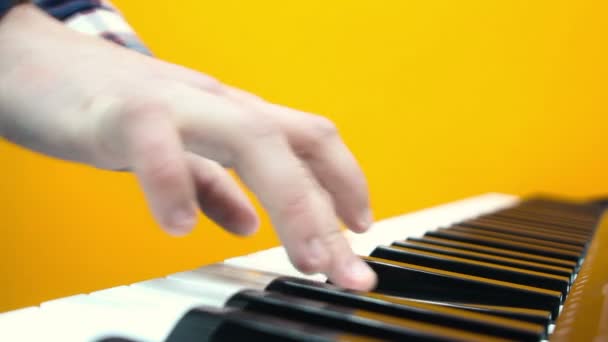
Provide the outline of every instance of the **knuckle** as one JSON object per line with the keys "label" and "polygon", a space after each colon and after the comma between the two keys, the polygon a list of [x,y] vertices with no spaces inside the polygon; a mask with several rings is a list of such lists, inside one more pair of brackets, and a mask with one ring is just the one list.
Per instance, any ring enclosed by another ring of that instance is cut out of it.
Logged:
{"label": "knuckle", "polygon": [[209,196],[212,194],[218,195],[221,191],[222,185],[221,183],[219,170],[213,170],[210,168],[208,168],[204,171],[199,171],[196,176],[196,181],[199,194],[199,197],[205,196]]}
{"label": "knuckle", "polygon": [[274,147],[272,148],[282,147],[287,144],[282,131],[279,125],[265,117],[260,116],[253,113],[241,112],[236,121],[231,128],[231,138],[229,142],[232,162],[238,165],[239,163],[248,158],[253,154],[259,153],[263,148]]}
{"label": "knuckle", "polygon": [[335,124],[327,118],[320,116],[313,116],[309,118],[305,134],[305,138],[298,150],[305,155],[308,152],[316,151],[320,149],[326,144],[337,136],[338,136],[338,130]]}
{"label": "knuckle", "polygon": [[257,140],[266,139],[271,139],[280,136],[280,131],[277,125],[273,123],[266,121],[254,121],[254,123],[250,125],[250,133],[253,138]]}
{"label": "knuckle", "polygon": [[118,119],[119,122],[125,125],[132,125],[147,120],[153,120],[165,115],[169,112],[168,106],[165,102],[158,100],[153,100],[134,98],[125,101],[122,110],[117,113]]}
{"label": "knuckle", "polygon": [[296,256],[291,259],[291,261],[295,268],[301,272],[307,274],[314,273],[318,271],[319,269],[319,265],[313,260],[303,255],[301,256]]}
{"label": "knuckle", "polygon": [[322,245],[326,247],[329,251],[333,251],[334,250],[341,244],[345,242],[345,238],[341,231],[339,230],[331,230],[324,232],[320,237],[320,238]]}
{"label": "knuckle", "polygon": [[[181,168],[180,170],[179,164],[175,158],[171,157],[157,157],[151,159],[148,164],[144,171],[148,177],[149,177],[159,184],[169,184],[173,182],[177,178],[180,176]],[[148,151],[142,151],[142,153],[156,153],[157,150],[154,143],[148,145]]]}
{"label": "knuckle", "polygon": [[228,86],[227,89],[232,97],[236,99],[239,102],[243,104],[258,104],[267,105],[267,103],[259,96],[241,89],[234,87]]}
{"label": "knuckle", "polygon": [[310,121],[310,128],[313,140],[322,140],[336,136],[338,132],[336,125],[329,119],[321,116],[314,116]]}
{"label": "knuckle", "polygon": [[308,193],[303,191],[290,194],[284,202],[279,209],[279,216],[289,220],[293,220],[299,218],[305,215],[312,215],[312,206],[311,199]]}
{"label": "knuckle", "polygon": [[250,116],[241,122],[241,132],[243,132],[251,139],[255,141],[271,139],[276,139],[281,136],[281,131],[278,125],[271,121],[265,118],[261,119],[254,116]]}
{"label": "knuckle", "polygon": [[333,121],[323,116],[316,115],[311,117],[311,125],[314,131],[319,132],[320,135],[325,136],[331,136],[337,134],[337,128]]}
{"label": "knuckle", "polygon": [[86,117],[92,118],[84,131],[88,136],[87,140],[93,152],[92,157],[96,166],[112,168],[118,166],[125,166],[128,152],[124,147],[131,144],[130,140],[133,129],[143,122],[154,119],[154,116],[158,117],[163,105],[155,104],[132,97],[122,98],[112,95],[106,95],[93,97],[83,104],[82,110]]}
{"label": "knuckle", "polygon": [[226,89],[225,85],[215,78],[207,75],[202,74],[201,77],[201,88],[206,91],[217,95],[221,95],[225,93],[226,93]]}

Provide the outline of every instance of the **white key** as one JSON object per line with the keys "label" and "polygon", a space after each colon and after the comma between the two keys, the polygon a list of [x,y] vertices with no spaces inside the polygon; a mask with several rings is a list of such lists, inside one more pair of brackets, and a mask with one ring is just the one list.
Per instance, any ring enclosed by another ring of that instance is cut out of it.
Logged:
{"label": "white key", "polygon": [[[205,305],[198,298],[187,293],[183,292],[176,293],[156,286],[149,286],[149,284],[136,283],[130,286],[123,286],[107,290],[91,293],[90,296],[103,298],[139,306],[148,310],[157,310],[167,312],[167,316],[175,317],[170,321],[174,323],[190,309],[198,305]],[[166,278],[159,278],[163,283]]]}
{"label": "white key", "polygon": [[164,278],[160,278],[132,284],[131,287],[139,289],[145,289],[158,292],[158,296],[170,296],[181,297],[180,300],[190,303],[192,308],[199,305],[205,305],[218,307],[223,305],[225,298],[219,298],[216,296],[224,291],[213,286],[215,284],[203,285],[199,285],[194,283],[190,283]]}
{"label": "white key", "polygon": [[148,314],[146,320],[152,320],[155,324],[147,333],[156,340],[165,340],[175,325],[192,307],[196,306],[191,296],[173,293],[143,286],[122,286],[91,293],[90,297],[96,297],[136,306]]}
{"label": "white key", "polygon": [[53,327],[49,330],[50,336],[62,341],[94,341],[103,337],[118,336],[130,338],[140,341],[163,341],[176,323],[175,314],[168,316],[168,312],[161,310],[155,310],[149,305],[131,301],[123,301],[118,298],[113,298],[101,296],[79,295],[44,303],[40,306],[47,324]]}
{"label": "white key", "polygon": [[222,263],[205,266],[191,271],[180,272],[167,276],[168,279],[184,282],[193,286],[199,286],[215,298],[223,298],[228,299],[236,293],[242,290],[249,289],[256,289],[261,290],[265,289],[268,284],[281,275],[281,274],[266,272],[261,272],[249,269],[242,268]]}
{"label": "white key", "polygon": [[45,336],[40,329],[41,325],[42,325],[40,309],[37,307],[29,307],[0,314],[0,341],[26,341],[43,340]]}
{"label": "white key", "polygon": [[122,286],[91,293],[90,296],[95,297],[104,298],[108,300],[117,301],[150,308],[171,306],[176,307],[183,308],[183,303],[190,303],[192,299],[188,296],[176,295],[164,293],[162,295],[157,291],[146,288],[141,288],[130,286]]}
{"label": "white key", "polygon": [[247,255],[243,257],[239,257],[228,259],[223,263],[240,267],[276,273],[289,276],[293,276],[306,278],[314,280],[323,281],[327,279],[324,275],[317,274],[313,275],[306,275],[298,271],[290,262],[284,248],[282,247],[277,247]]}

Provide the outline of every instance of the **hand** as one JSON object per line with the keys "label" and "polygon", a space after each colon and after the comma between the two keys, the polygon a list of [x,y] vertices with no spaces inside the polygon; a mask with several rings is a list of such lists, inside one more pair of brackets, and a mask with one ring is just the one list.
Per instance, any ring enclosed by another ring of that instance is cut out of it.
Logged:
{"label": "hand", "polygon": [[210,77],[185,68],[150,58],[100,39],[73,32],[28,4],[13,9],[0,23],[0,134],[13,142],[49,155],[112,170],[127,169],[135,173],[155,218],[166,231],[178,235],[188,233],[195,224],[197,206],[224,228],[236,234],[251,234],[256,230],[258,219],[248,199],[223,167],[233,167],[246,185],[254,192],[270,215],[274,226],[293,264],[305,273],[323,272],[337,285],[362,290],[370,289],[375,284],[375,275],[352,251],[339,229],[336,213],[352,231],[363,232],[371,225],[367,188],[363,175],[354,158],[339,137],[333,124],[325,118],[269,103],[248,93],[222,84]]}

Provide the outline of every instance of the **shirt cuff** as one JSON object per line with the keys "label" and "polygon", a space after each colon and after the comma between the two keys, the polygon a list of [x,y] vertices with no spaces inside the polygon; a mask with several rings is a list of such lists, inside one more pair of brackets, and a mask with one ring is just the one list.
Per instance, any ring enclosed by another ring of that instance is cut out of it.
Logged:
{"label": "shirt cuff", "polygon": [[10,8],[27,1],[21,0],[0,0],[0,19],[12,9]]}
{"label": "shirt cuff", "polygon": [[151,55],[150,51],[139,39],[134,31],[121,15],[108,1],[94,0],[33,0],[37,5],[51,15],[60,20],[64,21],[65,25],[81,33],[93,35],[101,37],[123,46],[147,55]]}

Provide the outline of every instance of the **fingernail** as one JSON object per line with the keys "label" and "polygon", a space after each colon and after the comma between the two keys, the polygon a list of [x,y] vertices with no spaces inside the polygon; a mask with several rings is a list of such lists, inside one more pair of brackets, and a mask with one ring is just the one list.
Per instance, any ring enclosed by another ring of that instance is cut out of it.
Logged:
{"label": "fingernail", "polygon": [[365,283],[369,283],[371,279],[375,276],[373,272],[367,264],[358,258],[353,258],[350,263],[349,270],[350,277],[355,281],[359,283],[363,282]]}
{"label": "fingernail", "polygon": [[258,231],[259,227],[259,223],[256,218],[256,220],[242,224],[239,230],[242,234],[244,236],[248,236],[252,235]]}
{"label": "fingernail", "polygon": [[188,209],[180,208],[174,212],[171,218],[170,228],[177,233],[186,233],[195,225],[196,221],[196,217],[194,211]]}
{"label": "fingernail", "polygon": [[372,225],[374,220],[373,218],[373,214],[371,210],[372,209],[367,208],[364,212],[360,221],[359,222],[362,229],[367,230]]}

